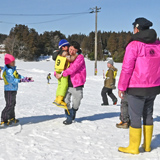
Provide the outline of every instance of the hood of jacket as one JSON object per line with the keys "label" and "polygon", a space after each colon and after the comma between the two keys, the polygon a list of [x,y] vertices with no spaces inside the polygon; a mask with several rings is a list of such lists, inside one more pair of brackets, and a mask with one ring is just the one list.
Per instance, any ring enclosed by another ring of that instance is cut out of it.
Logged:
{"label": "hood of jacket", "polygon": [[147,30],[142,30],[139,32],[135,34],[133,34],[130,40],[127,44],[126,47],[130,42],[135,41],[139,41],[145,43],[154,43],[157,39],[157,34],[155,30],[153,29],[145,29]]}
{"label": "hood of jacket", "polygon": [[118,71],[116,70],[118,69],[113,66],[112,65],[109,69],[116,71]]}

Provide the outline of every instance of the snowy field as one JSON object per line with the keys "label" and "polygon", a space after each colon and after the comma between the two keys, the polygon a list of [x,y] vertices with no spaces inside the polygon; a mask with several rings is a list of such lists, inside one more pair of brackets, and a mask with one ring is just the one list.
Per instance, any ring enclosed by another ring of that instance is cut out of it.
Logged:
{"label": "snowy field", "polygon": [[[110,106],[101,106],[102,101],[101,96],[101,91],[104,82],[103,75],[103,69],[106,73],[107,67],[106,62],[98,62],[98,75],[94,77],[94,62],[92,61],[86,60],[87,74],[87,81],[84,90],[84,97],[77,115],[76,120],[73,124],[65,126],[62,122],[65,120],[63,108],[59,108],[52,104],[53,100],[54,100],[57,86],[57,80],[53,77],[54,67],[54,61],[29,62],[25,62],[17,60],[16,63],[18,71],[22,76],[32,76],[35,82],[28,83],[20,83],[17,98],[17,102],[15,110],[16,112],[16,116],[20,121],[20,125],[0,130],[0,160],[160,160],[160,95],[158,95],[155,101],[154,112],[154,128],[151,147],[152,147],[152,152],[147,153],[140,149],[140,154],[138,155],[125,154],[117,151],[119,146],[128,146],[129,138],[129,129],[120,129],[116,128],[116,123],[119,123],[120,106],[113,106],[110,98],[109,100]],[[0,102],[0,111],[2,111],[5,105],[3,83],[3,81],[0,81],[0,89],[1,93]],[[119,76],[122,64],[116,62],[114,66],[118,68],[117,83],[118,83]],[[50,71],[51,75],[51,84],[47,84],[46,76]],[[0,65],[4,66],[3,56],[0,57]],[[117,88],[114,92],[117,97],[118,97],[118,92]],[[117,102],[120,104],[120,97]],[[143,144],[143,137],[141,142]]]}

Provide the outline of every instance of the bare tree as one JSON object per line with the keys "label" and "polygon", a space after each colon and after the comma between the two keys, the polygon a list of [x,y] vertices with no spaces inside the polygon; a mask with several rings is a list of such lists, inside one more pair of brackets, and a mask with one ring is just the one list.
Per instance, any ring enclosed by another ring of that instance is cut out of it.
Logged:
{"label": "bare tree", "polygon": [[17,48],[18,42],[17,38],[13,36],[11,37],[7,37],[4,41],[3,43],[5,44],[5,48],[8,53],[14,55],[12,56],[16,56],[15,53],[15,48]]}

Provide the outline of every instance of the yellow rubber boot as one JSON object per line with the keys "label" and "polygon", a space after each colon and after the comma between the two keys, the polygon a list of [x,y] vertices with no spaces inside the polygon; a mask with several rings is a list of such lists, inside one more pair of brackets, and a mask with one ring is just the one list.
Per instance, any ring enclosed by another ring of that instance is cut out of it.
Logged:
{"label": "yellow rubber boot", "polygon": [[130,127],[129,130],[129,146],[125,148],[124,147],[120,147],[117,149],[121,152],[135,154],[139,154],[139,148],[141,140],[141,135],[142,129],[140,128],[134,128]]}
{"label": "yellow rubber boot", "polygon": [[58,96],[57,99],[57,103],[62,105],[67,106],[67,105],[63,100],[64,97],[62,96]]}
{"label": "yellow rubber boot", "polygon": [[153,130],[153,125],[143,125],[143,131],[144,137],[144,141],[143,145],[142,145],[144,149],[146,152],[150,152],[151,150],[151,146],[150,148],[152,138]]}
{"label": "yellow rubber boot", "polygon": [[53,101],[56,102],[58,101],[58,96],[55,97],[57,98]]}

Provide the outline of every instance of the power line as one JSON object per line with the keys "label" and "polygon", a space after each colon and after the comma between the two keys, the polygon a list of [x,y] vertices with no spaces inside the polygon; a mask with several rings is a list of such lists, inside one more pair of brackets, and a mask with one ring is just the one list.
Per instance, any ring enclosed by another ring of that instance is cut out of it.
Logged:
{"label": "power line", "polygon": [[[75,16],[85,14],[89,14],[92,12],[82,12],[78,13],[73,13],[59,14],[0,14],[0,15],[5,16],[54,16],[52,15],[56,16],[60,16],[64,15],[68,17],[64,17],[57,19],[46,21],[39,22],[35,22],[31,23],[33,22],[25,23],[26,24],[37,24],[48,23],[57,21],[69,18],[73,16]],[[0,23],[13,24],[18,24],[13,22],[0,21]]]}
{"label": "power line", "polygon": [[[24,24],[38,24],[49,23],[62,20],[65,19],[67,19],[73,17],[73,14],[72,16],[63,17],[58,19],[55,19],[47,21],[37,22],[31,22],[27,23],[27,22]],[[13,22],[0,21],[0,23],[13,24],[18,24]],[[74,16],[78,16],[79,15],[74,15]]]}
{"label": "power line", "polygon": [[69,17],[65,17],[61,18],[48,21],[39,22],[29,23],[25,23],[28,24],[37,24],[48,23],[57,21],[61,20],[72,17],[73,16],[67,16]]}
{"label": "power line", "polygon": [[6,14],[0,13],[0,16],[56,16],[69,15],[74,15],[83,14],[87,14],[91,12],[80,12],[78,13],[70,13],[56,14]]}
{"label": "power line", "polygon": [[0,21],[0,23],[12,24],[16,24],[17,23],[10,22]]}

